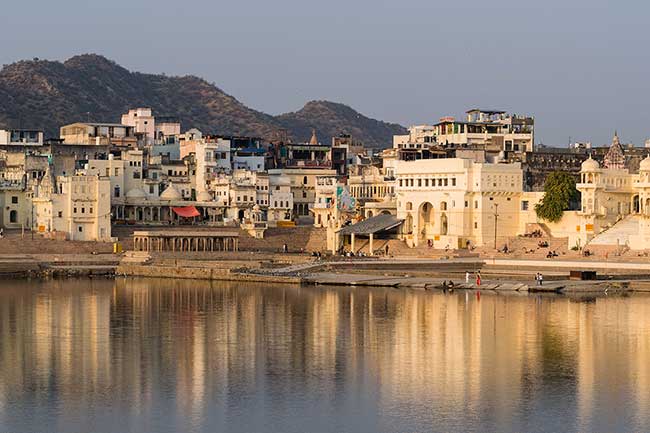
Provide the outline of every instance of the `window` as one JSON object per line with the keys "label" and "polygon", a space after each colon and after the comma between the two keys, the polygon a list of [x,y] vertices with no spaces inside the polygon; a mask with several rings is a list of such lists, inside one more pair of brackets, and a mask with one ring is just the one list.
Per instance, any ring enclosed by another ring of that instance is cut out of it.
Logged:
{"label": "window", "polygon": [[62,211],[58,211],[58,217],[61,218],[63,217],[63,213]]}
{"label": "window", "polygon": [[83,232],[83,227],[82,226],[78,226],[78,232]]}
{"label": "window", "polygon": [[477,209],[478,209],[478,201],[475,200],[474,204],[474,208]]}
{"label": "window", "polygon": [[117,176],[119,175],[119,168],[115,168],[114,171],[114,175]]}
{"label": "window", "polygon": [[478,227],[478,223],[476,222],[474,222],[474,228],[477,229]]}
{"label": "window", "polygon": [[10,222],[13,223],[17,223],[18,215],[17,211],[15,210],[11,210],[10,213]]}
{"label": "window", "polygon": [[420,179],[418,179],[418,187],[422,187],[422,180]]}
{"label": "window", "polygon": [[468,201],[465,201],[464,204],[465,208],[469,207],[468,206]]}
{"label": "window", "polygon": [[12,196],[11,199],[12,204],[17,204],[18,202],[18,197],[16,196]]}
{"label": "window", "polygon": [[307,176],[304,176],[303,180],[303,184],[307,185],[306,184],[308,183],[308,179]]}
{"label": "window", "polygon": [[114,197],[119,198],[120,196],[120,188],[119,186],[115,186],[114,191]]}
{"label": "window", "polygon": [[522,201],[521,204],[521,210],[523,211],[527,211],[529,208],[529,201]]}
{"label": "window", "polygon": [[306,190],[305,192],[304,190],[302,194],[303,198],[306,198],[307,196]]}
{"label": "window", "polygon": [[73,213],[77,214],[75,213],[77,213],[77,209],[75,206],[73,209]]}
{"label": "window", "polygon": [[154,194],[154,185],[149,185],[149,192],[150,194]]}
{"label": "window", "polygon": [[489,200],[492,201],[495,199],[493,197],[489,197]]}
{"label": "window", "polygon": [[93,209],[91,206],[89,209],[89,213],[92,214],[93,214]]}
{"label": "window", "polygon": [[85,207],[82,207],[81,209],[81,213],[84,214],[85,214]]}

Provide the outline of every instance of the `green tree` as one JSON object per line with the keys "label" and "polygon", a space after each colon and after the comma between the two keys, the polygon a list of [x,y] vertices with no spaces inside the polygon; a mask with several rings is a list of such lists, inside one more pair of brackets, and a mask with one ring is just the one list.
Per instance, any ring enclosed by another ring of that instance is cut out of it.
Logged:
{"label": "green tree", "polygon": [[575,179],[568,172],[557,171],[550,174],[547,178],[544,185],[544,195],[541,201],[535,206],[535,210],[538,217],[549,222],[558,222],[562,217],[564,211],[569,209],[572,201],[576,199],[578,195]]}

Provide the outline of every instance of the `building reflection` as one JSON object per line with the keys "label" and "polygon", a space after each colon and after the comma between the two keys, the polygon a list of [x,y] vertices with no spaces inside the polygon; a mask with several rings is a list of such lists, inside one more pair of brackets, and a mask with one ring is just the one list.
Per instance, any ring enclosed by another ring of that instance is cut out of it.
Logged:
{"label": "building reflection", "polygon": [[[588,299],[486,294],[397,291],[393,289],[301,288],[233,284],[199,281],[121,279],[50,281],[41,285],[14,281],[0,292],[0,422],[12,425],[11,405],[17,401],[56,402],[58,414],[107,406],[119,398],[131,417],[173,413],[175,420],[196,429],[208,418],[217,429],[248,410],[287,411],[291,404],[303,404],[298,396],[333,413],[355,404],[358,410],[392,414],[396,417],[416,415],[432,426],[441,415],[480,418],[488,430],[525,429],[531,425],[540,396],[563,395],[543,403],[575,415],[572,428],[583,430],[621,415],[621,409],[639,425],[647,425],[650,389],[650,298],[642,295]],[[624,410],[614,400],[622,395],[629,400]],[[260,421],[251,416],[251,430]]]}

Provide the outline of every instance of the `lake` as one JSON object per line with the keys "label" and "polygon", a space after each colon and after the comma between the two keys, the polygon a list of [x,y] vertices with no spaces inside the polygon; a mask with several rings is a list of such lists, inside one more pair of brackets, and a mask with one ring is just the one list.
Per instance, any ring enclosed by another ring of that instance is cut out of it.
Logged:
{"label": "lake", "polygon": [[418,292],[387,289],[276,286],[198,281],[117,278],[113,280],[3,280],[0,286],[0,432],[384,432],[475,431],[650,431],[650,296],[635,294],[625,297],[574,298],[515,294]]}

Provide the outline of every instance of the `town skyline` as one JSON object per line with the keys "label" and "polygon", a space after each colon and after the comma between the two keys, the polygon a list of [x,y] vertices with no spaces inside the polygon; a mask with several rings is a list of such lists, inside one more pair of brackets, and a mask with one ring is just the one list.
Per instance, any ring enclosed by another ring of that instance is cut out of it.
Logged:
{"label": "town skyline", "polygon": [[[639,4],[613,10],[605,4],[578,0],[526,6],[509,0],[487,5],[476,2],[453,5],[410,0],[397,5],[356,2],[350,5],[337,1],[323,5],[310,5],[290,0],[277,3],[217,6],[194,0],[183,6],[169,2],[132,4],[119,0],[96,10],[74,0],[65,9],[52,4],[41,5],[35,13],[30,2],[7,5],[11,16],[29,16],[34,27],[27,38],[15,21],[0,28],[0,37],[7,43],[0,56],[2,64],[33,57],[62,60],[80,53],[97,52],[131,69],[142,72],[200,76],[226,90],[247,105],[271,114],[295,111],[306,101],[324,99],[347,104],[370,117],[407,126],[413,124],[430,123],[445,115],[461,115],[466,107],[493,108],[534,114],[538,120],[537,138],[547,145],[566,145],[570,137],[600,145],[608,143],[615,129],[623,141],[642,145],[650,132],[644,125],[650,115],[646,102],[648,61],[640,55],[649,39],[642,22],[650,6]],[[115,32],[114,22],[131,31]],[[57,22],[56,32],[51,31],[51,23]]]}

